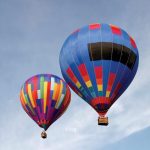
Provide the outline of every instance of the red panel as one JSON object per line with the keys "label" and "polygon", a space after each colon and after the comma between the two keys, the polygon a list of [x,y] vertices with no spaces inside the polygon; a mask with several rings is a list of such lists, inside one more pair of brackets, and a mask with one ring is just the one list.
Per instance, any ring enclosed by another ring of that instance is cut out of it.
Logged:
{"label": "red panel", "polygon": [[114,92],[116,95],[121,87],[121,83],[117,83],[119,84],[117,85],[115,90]]}
{"label": "red panel", "polygon": [[60,93],[60,88],[61,84],[57,84],[57,88],[55,98],[57,101]]}
{"label": "red panel", "polygon": [[135,42],[131,36],[130,38],[130,42],[133,47],[136,48],[136,46]]}
{"label": "red panel", "polygon": [[37,100],[38,96],[37,95],[37,91],[33,91],[32,94],[34,101],[34,102],[36,105],[35,101]]}
{"label": "red panel", "polygon": [[68,68],[66,72],[67,72],[70,78],[76,83],[78,81],[71,69],[72,68]]}
{"label": "red panel", "polygon": [[112,95],[112,99],[111,97],[112,101],[116,95],[121,87],[121,83],[118,83],[115,89],[113,94]]}
{"label": "red panel", "polygon": [[51,84],[52,83],[48,82],[47,89],[47,106],[49,106],[50,102],[50,88]]}
{"label": "red panel", "polygon": [[28,84],[25,84],[26,92],[27,95],[28,93]]}
{"label": "red panel", "polygon": [[100,79],[96,79],[97,84],[102,84],[102,78]]}
{"label": "red panel", "polygon": [[82,76],[88,75],[85,64],[80,64],[78,67],[79,70]]}
{"label": "red panel", "polygon": [[98,66],[94,68],[96,77],[96,79],[101,79],[102,77],[102,66]]}
{"label": "red panel", "polygon": [[104,104],[107,103],[106,98],[107,97],[100,97],[100,104]]}
{"label": "red panel", "polygon": [[64,107],[69,101],[70,103],[69,97],[70,99],[70,91],[68,87],[66,87],[66,93],[63,103]]}
{"label": "red panel", "polygon": [[100,99],[101,98],[97,97],[93,99],[92,99],[90,103],[93,107],[94,106],[100,103]]}
{"label": "red panel", "polygon": [[111,85],[107,85],[107,91],[111,91],[112,86]]}
{"label": "red panel", "polygon": [[111,29],[113,34],[121,35],[122,33],[121,34],[121,29],[120,28],[116,26],[110,25]]}
{"label": "red panel", "polygon": [[89,81],[90,80],[88,75],[84,76],[84,81]]}
{"label": "red panel", "polygon": [[109,76],[107,87],[107,90],[110,91],[111,91],[111,89],[116,77],[116,74],[114,73],[110,73]]}
{"label": "red panel", "polygon": [[67,72],[70,78],[73,78],[74,76],[73,72],[72,72],[71,68],[68,68],[66,72]]}
{"label": "red panel", "polygon": [[110,102],[110,98],[102,97],[97,97],[93,99],[92,99],[90,104],[93,106],[94,106],[98,104],[109,104]]}
{"label": "red panel", "polygon": [[38,76],[37,78],[36,76],[32,78],[33,88],[33,90],[38,90]]}
{"label": "red panel", "polygon": [[98,24],[91,24],[90,26],[89,24],[89,29],[92,30],[96,29],[100,29],[100,26],[102,25]]}

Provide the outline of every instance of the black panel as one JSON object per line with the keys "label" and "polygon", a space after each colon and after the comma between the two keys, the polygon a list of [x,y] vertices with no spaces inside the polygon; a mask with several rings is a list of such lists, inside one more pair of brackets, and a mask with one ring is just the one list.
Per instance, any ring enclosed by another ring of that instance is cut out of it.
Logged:
{"label": "black panel", "polygon": [[121,52],[121,58],[120,62],[126,65],[130,54],[130,49],[124,46],[123,47],[123,48]]}
{"label": "black panel", "polygon": [[135,53],[131,51],[130,54],[129,60],[128,61],[127,66],[132,69],[135,63],[136,59],[136,55],[134,54]]}
{"label": "black panel", "polygon": [[122,45],[116,44],[114,42],[113,47],[113,49],[112,60],[116,61],[120,61],[121,57],[121,51],[123,47]]}
{"label": "black panel", "polygon": [[102,44],[102,59],[105,60],[111,60],[112,47],[112,43],[108,43],[104,42]]}
{"label": "black panel", "polygon": [[98,43],[92,43],[88,44],[88,47],[90,59],[91,61],[96,60],[101,60],[102,59],[101,50],[101,46],[102,46],[100,42],[96,42]]}
{"label": "black panel", "polygon": [[135,63],[136,59],[136,55],[133,51],[126,47],[119,44],[108,42],[98,42],[96,43],[89,43],[88,46],[89,53],[90,59],[91,61],[102,60],[111,60],[120,62],[125,65],[129,68],[132,69]]}

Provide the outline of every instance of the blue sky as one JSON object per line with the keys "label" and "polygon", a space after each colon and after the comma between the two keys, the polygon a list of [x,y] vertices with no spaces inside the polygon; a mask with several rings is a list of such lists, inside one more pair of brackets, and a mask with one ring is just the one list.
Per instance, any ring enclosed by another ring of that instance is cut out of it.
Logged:
{"label": "blue sky", "polygon": [[[37,150],[50,150],[63,150],[67,149],[74,150],[81,150],[85,149],[90,150],[100,150],[105,148],[107,150],[134,150],[145,150],[149,149],[150,145],[149,141],[150,137],[150,95],[149,91],[150,87],[149,71],[150,65],[149,61],[150,33],[149,29],[150,25],[150,16],[149,14],[150,4],[149,0],[108,0],[48,0],[0,0],[0,87],[0,95],[1,99],[0,106],[0,142],[0,150],[6,150],[19,149],[24,150],[28,149]],[[110,121],[110,125],[106,127],[97,126],[97,113],[77,96],[72,91],[72,101],[68,110],[60,119],[49,128],[48,133],[48,139],[43,141],[40,137],[41,129],[28,117],[21,107],[19,99],[20,88],[26,79],[38,73],[52,73],[62,77],[59,66],[59,53],[62,45],[67,36],[74,30],[87,24],[96,22],[103,23],[110,23],[121,27],[133,36],[138,46],[140,57],[140,62],[137,74],[133,82],[127,90],[112,107],[108,114]]]}

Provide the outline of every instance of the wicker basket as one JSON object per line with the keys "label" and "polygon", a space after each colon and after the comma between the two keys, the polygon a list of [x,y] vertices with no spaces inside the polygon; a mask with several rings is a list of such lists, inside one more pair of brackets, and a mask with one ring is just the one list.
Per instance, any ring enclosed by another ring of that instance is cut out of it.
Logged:
{"label": "wicker basket", "polygon": [[98,120],[98,125],[100,125],[107,126],[108,124],[108,117],[99,117]]}

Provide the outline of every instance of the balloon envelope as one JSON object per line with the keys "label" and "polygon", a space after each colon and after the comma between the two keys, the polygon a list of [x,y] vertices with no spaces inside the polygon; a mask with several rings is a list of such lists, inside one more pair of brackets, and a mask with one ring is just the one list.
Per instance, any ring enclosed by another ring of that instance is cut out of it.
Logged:
{"label": "balloon envelope", "polygon": [[20,99],[22,106],[26,112],[38,125],[46,130],[50,125],[62,115],[69,105],[71,96],[69,87],[68,86],[63,80],[58,77],[54,75],[48,74],[39,74],[41,75],[36,75],[27,80],[24,84],[21,89],[20,95]]}
{"label": "balloon envelope", "polygon": [[138,66],[139,57],[137,48],[135,43],[132,37],[126,32],[122,29],[118,27],[113,25],[103,24],[92,24],[84,27],[75,31],[67,38],[62,47],[60,55],[60,65],[63,76],[66,81],[74,91],[88,103],[97,111],[100,116],[104,116],[113,103],[115,102],[126,89],[129,85],[133,79],[136,73]]}

